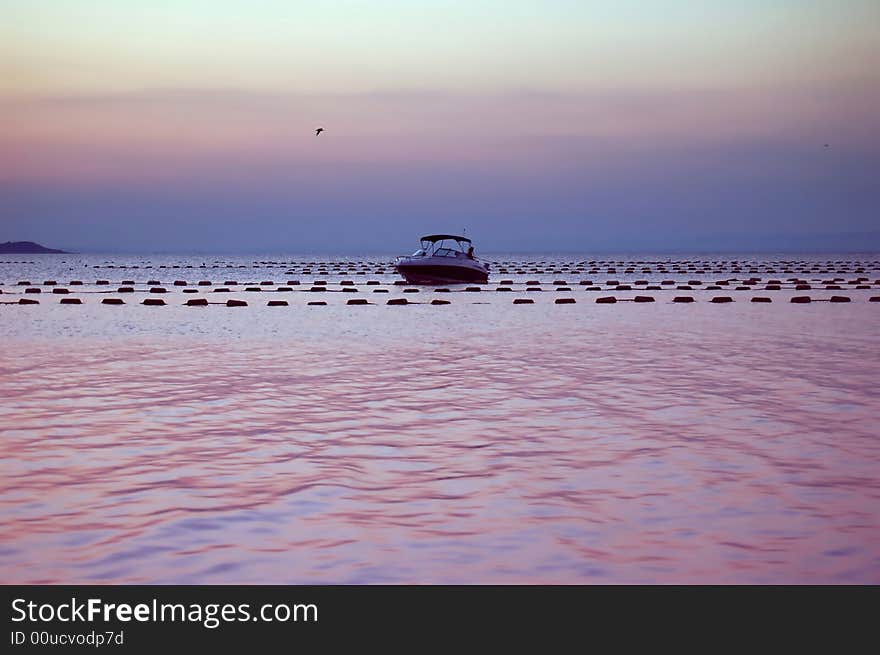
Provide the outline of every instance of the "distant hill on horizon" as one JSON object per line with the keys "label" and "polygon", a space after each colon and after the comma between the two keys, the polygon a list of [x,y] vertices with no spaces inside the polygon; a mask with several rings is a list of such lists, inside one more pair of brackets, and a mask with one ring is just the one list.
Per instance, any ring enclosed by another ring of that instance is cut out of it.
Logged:
{"label": "distant hill on horizon", "polygon": [[34,242],[25,241],[14,242],[11,241],[0,244],[0,254],[68,254],[66,251],[48,248]]}

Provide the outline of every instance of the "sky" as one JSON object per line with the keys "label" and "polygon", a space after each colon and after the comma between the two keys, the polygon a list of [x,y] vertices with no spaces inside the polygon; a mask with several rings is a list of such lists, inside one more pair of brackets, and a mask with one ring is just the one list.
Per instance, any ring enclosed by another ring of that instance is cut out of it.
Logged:
{"label": "sky", "polygon": [[614,0],[446,0],[153,0],[0,0],[0,241],[25,240],[85,252],[406,252],[423,233],[467,231],[483,252],[880,250],[880,4],[875,0]]}

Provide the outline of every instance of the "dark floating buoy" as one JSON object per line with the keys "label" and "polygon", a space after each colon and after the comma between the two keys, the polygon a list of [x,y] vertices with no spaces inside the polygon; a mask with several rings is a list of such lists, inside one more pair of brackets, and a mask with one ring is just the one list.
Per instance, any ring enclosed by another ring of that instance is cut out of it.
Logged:
{"label": "dark floating buoy", "polygon": [[354,299],[349,299],[346,304],[349,305],[367,305],[371,304],[365,299],[361,298],[352,298]]}
{"label": "dark floating buoy", "polygon": [[512,291],[512,288],[510,287],[497,287],[496,290],[496,292],[508,292]]}
{"label": "dark floating buoy", "polygon": [[125,304],[123,300],[118,298],[105,298],[102,300],[102,304],[111,305],[121,305]]}
{"label": "dark floating buoy", "polygon": [[324,286],[313,286],[308,290],[311,292],[326,292],[327,288]]}
{"label": "dark floating buoy", "polygon": [[633,301],[639,303],[648,303],[655,302],[655,299],[651,296],[643,296],[639,295],[634,297]]}
{"label": "dark floating buoy", "polygon": [[74,286],[79,286],[83,285],[83,282],[80,280],[71,280],[69,283],[69,285]]}
{"label": "dark floating buoy", "polygon": [[449,293],[451,289],[447,288],[435,288],[434,291],[436,293]]}
{"label": "dark floating buoy", "polygon": [[188,294],[192,294],[200,292],[197,289],[193,288],[186,288],[182,290],[182,293]]}
{"label": "dark floating buoy", "polygon": [[31,287],[25,289],[24,293],[29,294],[37,294],[41,293],[41,289],[35,287]]}
{"label": "dark floating buoy", "polygon": [[117,293],[132,293],[134,292],[134,288],[132,287],[120,287],[117,289]]}
{"label": "dark floating buoy", "polygon": [[21,298],[18,302],[19,305],[28,305],[39,304],[39,301],[32,299]]}
{"label": "dark floating buoy", "polygon": [[567,298],[559,298],[555,299],[555,304],[575,304],[576,300],[575,299],[570,297],[565,297]]}
{"label": "dark floating buoy", "polygon": [[197,286],[211,286],[212,284],[212,282],[211,281],[203,280],[201,281],[199,281]]}
{"label": "dark floating buoy", "polygon": [[471,287],[466,287],[465,291],[468,292],[479,292],[482,290],[481,287],[469,286]]}
{"label": "dark floating buoy", "polygon": [[718,296],[711,298],[710,302],[718,304],[734,302],[733,298],[726,296]]}
{"label": "dark floating buoy", "polygon": [[808,296],[793,296],[790,301],[791,303],[800,304],[810,303],[812,299]]}
{"label": "dark floating buoy", "polygon": [[616,297],[612,296],[608,297],[601,297],[597,298],[595,302],[598,304],[612,304],[617,302]]}
{"label": "dark floating buoy", "polygon": [[271,307],[280,306],[288,306],[288,301],[284,300],[271,300],[267,302],[267,306]]}
{"label": "dark floating buoy", "polygon": [[52,290],[53,294],[68,294],[69,290],[65,288],[57,287]]}
{"label": "dark floating buoy", "polygon": [[534,300],[533,299],[525,298],[518,298],[513,300],[513,304],[533,304]]}
{"label": "dark floating buoy", "polygon": [[753,297],[752,299],[751,297],[751,302],[756,303],[770,303],[772,302],[771,298],[767,297]]}
{"label": "dark floating buoy", "polygon": [[388,300],[386,304],[389,305],[405,305],[409,304],[407,299],[403,298],[393,298]]}
{"label": "dark floating buoy", "polygon": [[846,296],[833,296],[830,298],[830,302],[835,303],[842,303],[851,302],[851,298]]}
{"label": "dark floating buoy", "polygon": [[307,303],[307,305],[312,306],[325,306],[328,304],[324,301],[311,301]]}
{"label": "dark floating buoy", "polygon": [[57,281],[53,280],[45,280],[43,283],[44,286],[53,286],[57,284]]}
{"label": "dark floating buoy", "polygon": [[184,304],[187,306],[208,306],[208,300],[204,298],[193,298],[195,299],[190,299]]}
{"label": "dark floating buoy", "polygon": [[246,301],[232,299],[228,299],[226,303],[226,307],[243,307],[248,305]]}
{"label": "dark floating buoy", "polygon": [[229,293],[231,289],[224,287],[217,287],[219,288],[214,288],[213,291],[215,293]]}
{"label": "dark floating buoy", "polygon": [[183,287],[187,286],[187,282],[183,280],[177,280],[173,282],[173,286],[179,286]]}
{"label": "dark floating buoy", "polygon": [[142,304],[149,306],[161,306],[165,305],[165,301],[162,299],[148,298],[143,300]]}
{"label": "dark floating buoy", "polygon": [[407,288],[403,290],[403,293],[419,293],[419,289],[415,288]]}
{"label": "dark floating buoy", "polygon": [[148,291],[151,293],[165,293],[168,291],[163,287],[153,287]]}
{"label": "dark floating buoy", "polygon": [[694,298],[689,296],[678,296],[674,298],[673,297],[673,302],[676,303],[690,303],[694,302]]}
{"label": "dark floating buoy", "polygon": [[97,280],[96,283],[96,285],[103,286],[109,285],[109,281],[107,280]]}
{"label": "dark floating buoy", "polygon": [[795,286],[795,290],[809,290],[811,289],[811,285],[807,284],[796,284]]}
{"label": "dark floating buoy", "polygon": [[373,290],[373,293],[389,293],[389,290],[387,289],[379,288]]}
{"label": "dark floating buoy", "polygon": [[874,296],[869,298],[869,302],[880,302],[880,296]]}
{"label": "dark floating buoy", "polygon": [[437,299],[433,299],[430,304],[433,305],[447,305],[451,304],[449,300]]}

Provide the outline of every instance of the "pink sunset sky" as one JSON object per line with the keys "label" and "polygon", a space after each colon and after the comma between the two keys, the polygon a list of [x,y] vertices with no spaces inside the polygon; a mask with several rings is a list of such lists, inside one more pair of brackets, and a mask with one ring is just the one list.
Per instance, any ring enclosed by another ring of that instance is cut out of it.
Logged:
{"label": "pink sunset sky", "polygon": [[0,7],[0,240],[28,239],[82,251],[398,249],[423,232],[467,228],[488,250],[753,248],[880,248],[877,220],[880,197],[874,181],[880,160],[880,9],[875,2],[562,2],[244,2],[12,1]]}

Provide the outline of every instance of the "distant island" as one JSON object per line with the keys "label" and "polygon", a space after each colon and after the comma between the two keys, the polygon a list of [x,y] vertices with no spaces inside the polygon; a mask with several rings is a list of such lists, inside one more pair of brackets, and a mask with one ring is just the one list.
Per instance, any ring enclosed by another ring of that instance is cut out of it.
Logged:
{"label": "distant island", "polygon": [[18,242],[7,242],[0,244],[0,254],[70,254],[62,250],[47,248],[37,243],[26,241]]}

